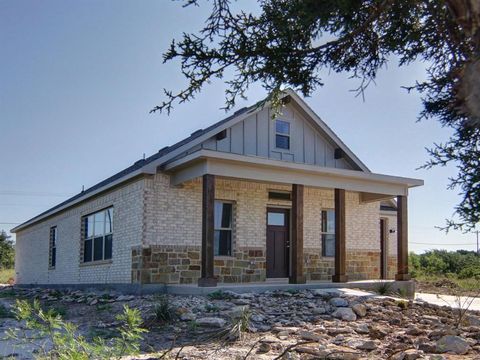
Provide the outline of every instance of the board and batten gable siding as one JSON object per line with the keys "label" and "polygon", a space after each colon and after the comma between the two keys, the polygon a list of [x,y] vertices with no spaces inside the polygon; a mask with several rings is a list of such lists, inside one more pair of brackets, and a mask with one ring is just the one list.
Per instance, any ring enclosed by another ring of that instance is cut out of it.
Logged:
{"label": "board and batten gable siding", "polygon": [[336,145],[318,130],[312,122],[308,120],[290,104],[282,108],[282,115],[277,119],[288,122],[290,126],[290,150],[278,149],[275,145],[275,121],[271,119],[270,109],[266,108],[249,116],[243,120],[226,129],[226,136],[218,141],[215,136],[190,149],[187,153],[191,153],[201,149],[205,149],[242,155],[263,157],[278,160],[328,167],[347,169],[355,169],[345,158],[335,159],[334,153]]}
{"label": "board and batten gable siding", "polygon": [[[15,262],[16,280],[18,284],[78,284],[131,283],[131,249],[136,246],[141,245],[144,231],[144,198],[145,178],[126,184],[107,193],[96,197],[79,205],[66,210],[18,232],[16,240],[16,255]],[[82,231],[81,220],[83,216],[106,208],[113,205],[113,232],[112,261],[104,264],[92,263],[82,264],[81,253],[81,241]],[[49,269],[49,235],[51,226],[57,226],[58,236],[56,246],[56,265],[54,269]]]}

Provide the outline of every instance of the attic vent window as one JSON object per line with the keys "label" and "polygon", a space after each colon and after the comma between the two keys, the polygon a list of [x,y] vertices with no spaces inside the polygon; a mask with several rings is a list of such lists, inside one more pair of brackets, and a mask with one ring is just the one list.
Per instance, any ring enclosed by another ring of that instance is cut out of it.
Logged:
{"label": "attic vent window", "polygon": [[288,150],[290,149],[290,123],[286,121],[280,120],[276,120],[275,123],[275,144],[276,148]]}
{"label": "attic vent window", "polygon": [[218,140],[218,141],[226,138],[227,134],[227,130],[225,128],[224,130],[216,134],[216,140]]}
{"label": "attic vent window", "polygon": [[273,191],[269,191],[268,196],[270,200],[284,200],[291,201],[291,196],[290,192],[283,192]]}

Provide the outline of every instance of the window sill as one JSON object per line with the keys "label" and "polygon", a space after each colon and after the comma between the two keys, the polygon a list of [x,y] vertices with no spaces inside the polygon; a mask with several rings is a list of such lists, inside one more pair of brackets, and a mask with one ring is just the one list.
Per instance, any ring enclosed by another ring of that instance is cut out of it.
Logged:
{"label": "window sill", "polygon": [[80,267],[85,267],[101,265],[108,265],[112,264],[112,260],[110,259],[108,260],[103,260],[87,262],[82,262],[80,263]]}
{"label": "window sill", "polygon": [[50,266],[49,266],[48,270],[54,270],[57,268]]}

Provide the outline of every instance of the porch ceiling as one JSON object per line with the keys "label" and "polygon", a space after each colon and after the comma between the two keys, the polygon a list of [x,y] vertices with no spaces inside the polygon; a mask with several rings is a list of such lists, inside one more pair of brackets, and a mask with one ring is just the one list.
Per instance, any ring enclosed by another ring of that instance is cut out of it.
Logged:
{"label": "porch ceiling", "polygon": [[242,155],[238,155],[202,149],[163,166],[160,170],[171,174],[171,181],[173,185],[179,185],[187,181],[206,174],[210,174],[218,176],[255,181],[289,184],[302,184],[306,186],[325,188],[338,188],[362,193],[361,198],[362,202],[368,202],[382,200],[401,195],[408,195],[408,188],[423,185],[423,180],[334,168],[328,168],[316,166]]}

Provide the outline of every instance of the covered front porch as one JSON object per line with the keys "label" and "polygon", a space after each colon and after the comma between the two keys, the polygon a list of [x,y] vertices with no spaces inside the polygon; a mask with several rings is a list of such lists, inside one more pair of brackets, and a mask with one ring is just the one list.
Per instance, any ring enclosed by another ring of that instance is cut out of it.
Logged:
{"label": "covered front porch", "polygon": [[[305,207],[305,188],[330,189],[334,194],[335,238],[335,253],[333,258],[328,260],[333,263],[332,283],[348,283],[347,266],[347,234],[346,211],[346,192],[354,192],[359,194],[359,203],[367,204],[395,198],[397,202],[396,226],[397,266],[395,279],[401,281],[409,280],[408,267],[408,245],[407,204],[408,188],[423,184],[421,180],[403,178],[343,169],[327,168],[254,157],[238,156],[234,154],[222,153],[206,150],[199,150],[176,161],[171,162],[161,168],[170,175],[172,185],[179,186],[193,179],[201,178],[202,204],[202,238],[200,250],[201,275],[198,281],[198,287],[217,287],[219,269],[227,260],[215,257],[215,221],[214,217],[216,193],[216,184],[218,180],[233,179],[256,182],[280,184],[289,188],[291,204],[289,210],[288,269],[285,274],[289,284],[307,284],[308,256],[305,251],[304,241],[305,237],[305,218],[312,210]],[[265,254],[256,254],[269,258],[268,247]],[[254,252],[252,262],[256,261]],[[270,284],[272,279],[267,279]]]}

